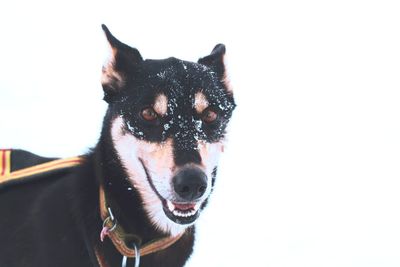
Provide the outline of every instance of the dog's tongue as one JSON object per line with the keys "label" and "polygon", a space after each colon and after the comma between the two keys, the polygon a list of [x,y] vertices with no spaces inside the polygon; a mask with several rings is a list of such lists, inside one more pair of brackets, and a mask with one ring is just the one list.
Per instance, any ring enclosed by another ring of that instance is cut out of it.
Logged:
{"label": "dog's tongue", "polygon": [[188,203],[184,204],[180,203],[175,203],[173,204],[175,208],[183,211],[187,210],[191,210],[195,208],[195,203]]}

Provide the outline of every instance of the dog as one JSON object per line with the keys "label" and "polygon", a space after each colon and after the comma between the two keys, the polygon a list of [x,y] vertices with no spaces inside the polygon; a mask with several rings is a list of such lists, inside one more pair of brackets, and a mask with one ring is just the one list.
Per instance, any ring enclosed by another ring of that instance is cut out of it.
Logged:
{"label": "dog", "polygon": [[104,99],[108,104],[99,140],[96,146],[86,154],[79,157],[67,159],[44,158],[23,150],[2,150],[3,174],[0,180],[0,266],[14,267],[27,266],[87,267],[126,266],[141,266],[174,267],[183,266],[193,251],[195,228],[194,224],[207,204],[217,176],[218,159],[224,148],[226,129],[236,105],[228,80],[224,62],[225,46],[219,43],[211,53],[195,62],[184,61],[173,57],[161,60],[144,60],[138,50],[123,43],[113,36],[106,26],[102,26],[111,51],[109,60],[103,65],[101,81],[104,93]]}

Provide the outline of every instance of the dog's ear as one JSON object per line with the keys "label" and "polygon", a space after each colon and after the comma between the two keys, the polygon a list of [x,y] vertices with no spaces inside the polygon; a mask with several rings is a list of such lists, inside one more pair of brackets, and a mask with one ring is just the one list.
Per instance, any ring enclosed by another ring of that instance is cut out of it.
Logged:
{"label": "dog's ear", "polygon": [[117,95],[124,86],[126,81],[127,71],[134,69],[137,64],[141,63],[143,59],[138,50],[127,45],[121,42],[113,36],[107,27],[103,23],[102,27],[111,49],[111,54],[110,58],[103,67],[102,72],[102,78],[101,80],[104,92],[104,100],[109,103],[115,95]]}
{"label": "dog's ear", "polygon": [[198,62],[199,63],[209,67],[217,74],[219,79],[223,82],[227,90],[231,92],[231,88],[227,77],[226,68],[224,60],[226,51],[225,45],[223,44],[217,44],[212,51],[211,54],[205,57],[199,59]]}

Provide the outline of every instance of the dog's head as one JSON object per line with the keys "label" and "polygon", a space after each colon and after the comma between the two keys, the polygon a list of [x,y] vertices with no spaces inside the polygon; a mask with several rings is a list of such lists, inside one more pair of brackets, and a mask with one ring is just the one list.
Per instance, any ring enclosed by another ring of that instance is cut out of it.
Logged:
{"label": "dog's head", "polygon": [[227,83],[224,63],[225,45],[217,45],[209,55],[200,59],[197,63],[171,58],[160,60],[143,60],[138,50],[120,42],[103,26],[108,41],[111,47],[111,59],[103,66],[102,81],[106,101],[115,113],[111,126],[111,134],[113,145],[134,190],[138,191],[147,215],[152,223],[159,229],[167,233],[176,235],[195,222],[205,205],[214,185],[219,155],[223,151],[225,130],[235,105],[232,93]]}

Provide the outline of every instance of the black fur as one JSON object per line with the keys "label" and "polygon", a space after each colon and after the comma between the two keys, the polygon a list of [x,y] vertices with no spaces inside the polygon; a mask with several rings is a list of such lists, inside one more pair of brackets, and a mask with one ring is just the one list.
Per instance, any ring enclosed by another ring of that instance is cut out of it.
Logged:
{"label": "black fur", "polygon": [[[46,174],[42,177],[24,180],[18,183],[0,185],[0,266],[14,267],[19,266],[83,266],[98,266],[93,247],[97,247],[110,266],[120,266],[122,257],[107,237],[102,244],[99,239],[102,223],[99,213],[99,184],[103,185],[114,214],[125,231],[141,236],[143,243],[166,235],[155,229],[145,214],[139,193],[135,190],[125,190],[131,185],[113,144],[110,130],[112,120],[118,116],[122,116],[125,122],[124,131],[148,142],[162,142],[169,138],[174,139],[174,159],[177,166],[189,163],[199,163],[201,159],[196,147],[197,140],[216,142],[224,138],[226,126],[235,106],[233,98],[224,81],[225,69],[223,64],[224,46],[219,44],[209,56],[200,59],[198,64],[173,58],[162,60],[143,60],[138,50],[121,43],[103,26],[107,38],[115,53],[112,69],[122,77],[123,83],[115,77],[103,83],[104,99],[109,105],[104,121],[101,136],[97,145],[91,152],[84,156],[85,162],[77,167]],[[192,226],[182,238],[169,248],[142,258],[140,266],[174,267],[183,266],[192,252],[195,230]],[[150,123],[141,118],[140,113],[143,109],[152,105],[155,98],[160,93],[165,94],[169,100],[167,115]],[[217,120],[209,124],[201,123],[200,115],[193,110],[194,94],[201,90],[206,96],[212,109],[218,114]],[[21,157],[12,159],[20,162],[16,169],[51,160],[21,151]],[[213,186],[217,170],[215,168],[212,179]]]}

